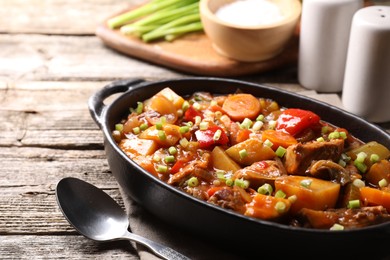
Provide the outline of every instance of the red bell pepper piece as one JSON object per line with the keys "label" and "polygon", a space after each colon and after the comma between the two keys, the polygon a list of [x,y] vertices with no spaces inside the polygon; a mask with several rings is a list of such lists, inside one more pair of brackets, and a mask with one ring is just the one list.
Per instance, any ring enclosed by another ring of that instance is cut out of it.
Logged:
{"label": "red bell pepper piece", "polygon": [[319,116],[311,111],[302,109],[290,108],[292,109],[287,109],[281,113],[277,120],[276,129],[278,131],[282,131],[294,136],[301,132],[303,130],[307,128],[311,128],[319,124],[320,118]]}
{"label": "red bell pepper piece", "polygon": [[199,117],[203,118],[203,114],[198,110],[197,110],[192,106],[191,106],[185,111],[184,116],[184,120],[186,121],[190,121],[195,122],[195,117],[197,116],[201,116]]}
{"label": "red bell pepper piece", "polygon": [[171,174],[174,174],[180,171],[185,165],[188,161],[189,160],[184,159],[180,159],[175,162],[175,163],[172,167],[170,171]]}
{"label": "red bell pepper piece", "polygon": [[[221,127],[214,125],[208,127],[208,129],[204,130],[198,130],[194,133],[199,143],[199,148],[204,149],[210,149],[214,147],[216,145],[225,145],[227,144],[229,140],[225,132]],[[221,130],[221,134],[218,140],[214,140],[214,136],[217,130]]]}

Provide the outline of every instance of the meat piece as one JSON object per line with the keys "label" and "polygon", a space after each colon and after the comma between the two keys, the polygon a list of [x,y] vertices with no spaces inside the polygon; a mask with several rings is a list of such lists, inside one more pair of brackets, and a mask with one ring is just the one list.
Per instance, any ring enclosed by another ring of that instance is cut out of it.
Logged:
{"label": "meat piece", "polygon": [[269,184],[273,185],[275,179],[280,176],[287,175],[283,165],[277,157],[276,160],[268,160],[264,161],[256,162],[251,165],[241,169],[237,171],[234,175],[234,179],[238,179],[242,178],[249,181],[251,187],[256,189],[257,188],[265,183],[269,183]]}
{"label": "meat piece", "polygon": [[333,181],[338,183],[342,186],[346,185],[346,184],[351,182],[351,177],[346,169],[337,163],[334,162],[329,160],[320,160],[313,163],[306,172],[308,174],[307,175],[315,177],[321,179]]}
{"label": "meat piece", "polygon": [[374,206],[372,207],[365,207],[354,209],[349,209],[345,208],[339,209],[330,209],[325,211],[321,211],[309,209],[305,208],[300,211],[296,217],[296,225],[309,228],[326,229],[330,229],[334,224],[338,224],[342,225],[345,229],[349,229],[360,228],[368,226],[382,223],[390,220],[390,215],[387,211],[383,206]]}
{"label": "meat piece", "polygon": [[223,208],[231,209],[238,212],[244,212],[245,208],[245,204],[246,202],[243,198],[241,194],[238,190],[228,187],[216,191],[209,199],[208,202],[212,203],[219,206]]}
{"label": "meat piece", "polygon": [[171,185],[181,183],[185,183],[183,182],[191,177],[189,176],[194,176],[206,181],[210,181],[214,178],[213,174],[207,170],[210,160],[211,156],[210,153],[203,153],[203,154],[200,159],[194,160],[184,167],[178,172],[172,175],[169,179],[167,183]]}
{"label": "meat piece", "polygon": [[332,140],[323,142],[319,142],[315,141],[303,144],[299,143],[288,147],[286,152],[284,164],[288,174],[301,175],[305,175],[305,172],[312,163],[313,161],[322,160],[329,160],[337,162],[342,154],[344,146],[344,141],[341,139],[332,139]]}

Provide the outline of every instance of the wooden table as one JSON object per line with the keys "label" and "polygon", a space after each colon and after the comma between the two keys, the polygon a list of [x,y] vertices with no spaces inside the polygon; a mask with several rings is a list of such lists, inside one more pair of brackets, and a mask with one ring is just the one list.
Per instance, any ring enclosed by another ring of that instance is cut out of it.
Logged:
{"label": "wooden table", "polygon": [[[25,259],[49,258],[80,259],[96,259],[115,258],[140,259],[136,251],[126,241],[122,242],[99,244],[85,238],[77,233],[64,218],[56,202],[55,187],[60,179],[70,176],[77,177],[95,184],[117,200],[123,206],[123,202],[117,184],[109,169],[103,149],[102,133],[90,117],[87,106],[87,100],[91,94],[113,80],[142,77],[148,80],[157,80],[191,76],[186,74],[123,55],[103,45],[99,38],[94,35],[96,26],[110,15],[141,1],[105,0],[54,0],[50,1],[36,0],[1,0],[0,7],[0,164],[0,258]],[[295,65],[275,71],[237,78],[258,83],[266,83],[273,86],[310,95],[340,105],[339,97],[335,94],[321,95],[306,90],[297,83]],[[385,128],[390,129],[389,124],[384,124]]]}

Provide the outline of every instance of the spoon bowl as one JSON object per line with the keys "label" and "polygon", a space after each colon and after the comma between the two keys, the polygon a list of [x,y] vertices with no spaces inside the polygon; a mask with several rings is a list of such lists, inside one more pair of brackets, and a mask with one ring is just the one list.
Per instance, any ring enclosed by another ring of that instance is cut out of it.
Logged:
{"label": "spoon bowl", "polygon": [[88,238],[98,242],[120,240],[130,240],[142,244],[147,247],[158,256],[167,259],[190,259],[170,248],[145,238],[132,233],[128,231],[129,222],[126,212],[106,193],[92,184],[76,178],[68,177],[60,180],[56,188],[56,196],[58,204],[63,214],[68,221],[79,233]]}

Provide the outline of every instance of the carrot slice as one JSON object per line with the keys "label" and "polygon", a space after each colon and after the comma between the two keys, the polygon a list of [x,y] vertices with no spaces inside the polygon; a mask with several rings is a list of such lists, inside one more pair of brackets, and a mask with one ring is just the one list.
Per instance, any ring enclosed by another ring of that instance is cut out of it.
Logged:
{"label": "carrot slice", "polygon": [[239,93],[241,94],[235,94],[228,96],[223,104],[222,108],[226,113],[231,118],[236,121],[241,121],[247,118],[251,119],[255,119],[261,111],[261,106],[260,102],[257,98],[250,94]]}
{"label": "carrot slice", "polygon": [[296,139],[291,135],[287,133],[279,131],[269,129],[262,132],[262,140],[263,142],[267,140],[267,139],[273,143],[272,149],[275,150],[280,146],[284,147],[285,148],[289,147],[291,145],[296,144],[298,143]]}
{"label": "carrot slice", "polygon": [[381,205],[387,209],[389,212],[390,210],[390,192],[386,190],[380,190],[375,188],[367,187],[368,186],[360,188],[360,195],[363,202],[368,205],[373,205],[378,206],[376,205]]}

